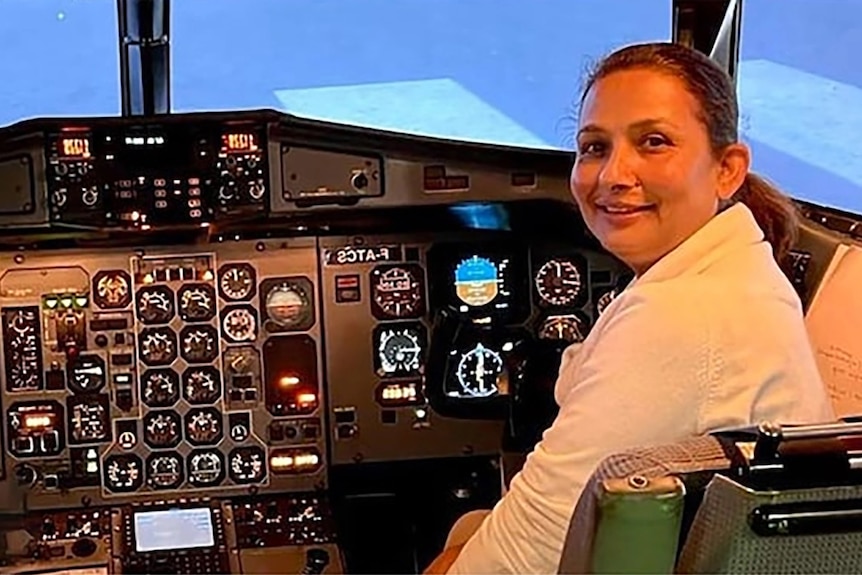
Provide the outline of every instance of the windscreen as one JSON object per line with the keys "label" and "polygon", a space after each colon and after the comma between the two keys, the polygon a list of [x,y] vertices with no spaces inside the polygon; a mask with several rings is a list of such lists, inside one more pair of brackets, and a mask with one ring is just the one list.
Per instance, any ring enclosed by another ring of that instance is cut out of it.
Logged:
{"label": "windscreen", "polygon": [[[301,116],[423,135],[537,148],[572,149],[577,96],[585,71],[602,55],[623,44],[671,38],[672,0],[184,0],[171,2],[172,106],[174,111],[274,108]],[[862,3],[857,0],[744,0],[739,78],[743,136],[754,148],[754,168],[776,182],[794,197],[862,214],[862,154],[855,149],[862,122],[862,70],[855,55],[862,47]],[[0,0],[0,34],[6,48],[0,52],[0,126],[35,116],[119,115],[120,108],[116,0]]]}
{"label": "windscreen", "polygon": [[857,213],[862,213],[862,153],[859,146],[862,129],[862,66],[859,62],[859,53],[862,49],[862,3],[858,0],[744,0],[740,63],[738,76],[743,136],[753,148],[753,168],[781,186],[789,194],[797,198]]}

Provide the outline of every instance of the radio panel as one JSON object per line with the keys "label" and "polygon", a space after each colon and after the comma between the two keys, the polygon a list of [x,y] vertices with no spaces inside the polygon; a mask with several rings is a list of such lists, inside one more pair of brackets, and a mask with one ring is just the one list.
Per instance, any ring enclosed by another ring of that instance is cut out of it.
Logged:
{"label": "radio panel", "polygon": [[69,128],[46,134],[47,182],[51,222],[92,226],[148,229],[154,226],[208,224],[224,216],[265,211],[268,198],[268,166],[265,128],[257,124],[228,124],[202,122],[194,125],[168,123],[162,124],[150,123],[134,126],[98,124],[91,127]]}

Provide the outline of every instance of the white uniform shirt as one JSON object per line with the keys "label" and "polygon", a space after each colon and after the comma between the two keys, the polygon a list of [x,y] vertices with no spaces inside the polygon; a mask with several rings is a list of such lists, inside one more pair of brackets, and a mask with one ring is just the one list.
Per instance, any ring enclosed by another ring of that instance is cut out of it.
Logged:
{"label": "white uniform shirt", "polygon": [[632,448],[670,443],[717,430],[769,421],[780,423],[809,423],[835,420],[829,399],[818,372],[805,329],[799,298],[775,262],[771,250],[749,209],[741,203],[726,209],[627,287],[606,309],[583,344],[570,347],[564,354],[554,395],[561,410],[503,497],[464,548],[448,573],[556,573],[571,515],[583,488],[595,468],[606,456]]}

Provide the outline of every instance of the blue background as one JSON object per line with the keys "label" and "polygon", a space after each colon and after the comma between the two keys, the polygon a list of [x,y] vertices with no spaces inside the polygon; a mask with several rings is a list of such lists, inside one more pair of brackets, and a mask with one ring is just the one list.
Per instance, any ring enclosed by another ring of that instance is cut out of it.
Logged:
{"label": "blue background", "polygon": [[[177,111],[270,107],[302,115],[441,136],[540,147],[571,147],[573,107],[585,69],[604,53],[626,42],[670,39],[671,0],[172,0],[173,110]],[[862,51],[862,0],[745,0],[739,85],[744,137],[754,148],[755,168],[798,198],[862,213],[862,70],[856,55]],[[0,126],[34,116],[118,115],[119,111],[118,57],[115,0],[0,0]]]}

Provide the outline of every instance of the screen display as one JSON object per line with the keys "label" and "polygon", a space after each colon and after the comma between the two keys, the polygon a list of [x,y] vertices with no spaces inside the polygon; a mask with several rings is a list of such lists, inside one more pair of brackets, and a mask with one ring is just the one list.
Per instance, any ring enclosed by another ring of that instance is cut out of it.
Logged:
{"label": "screen display", "polygon": [[138,126],[122,130],[108,130],[97,135],[95,152],[97,156],[111,159],[118,170],[117,177],[125,176],[130,172],[143,176],[161,176],[183,170],[194,170],[196,163],[201,160],[197,152],[200,148],[198,135],[181,129],[176,126]]}
{"label": "screen display", "polygon": [[91,157],[91,147],[89,138],[84,136],[61,136],[57,142],[58,153],[61,158],[77,158],[86,159]]}
{"label": "screen display", "polygon": [[192,509],[176,509],[140,512],[135,513],[134,522],[136,545],[136,551],[141,553],[181,549],[211,547],[215,545],[215,538],[210,508],[194,508]]}
{"label": "screen display", "polygon": [[440,244],[429,250],[429,272],[432,277],[446,277],[446,281],[432,283],[431,290],[435,307],[447,306],[455,309],[464,316],[474,319],[489,318],[506,323],[522,321],[529,313],[529,286],[524,282],[529,280],[525,250],[497,245],[484,246]]}
{"label": "screen display", "polygon": [[472,308],[482,307],[492,304],[498,309],[504,309],[509,306],[509,299],[511,295],[507,285],[507,269],[509,265],[509,259],[504,257],[495,259],[477,255],[473,255],[458,262],[454,270],[454,282],[455,292],[461,303],[460,310],[465,312]]}
{"label": "screen display", "polygon": [[256,135],[249,133],[231,133],[222,135],[222,149],[227,152],[251,152],[259,150]]}

